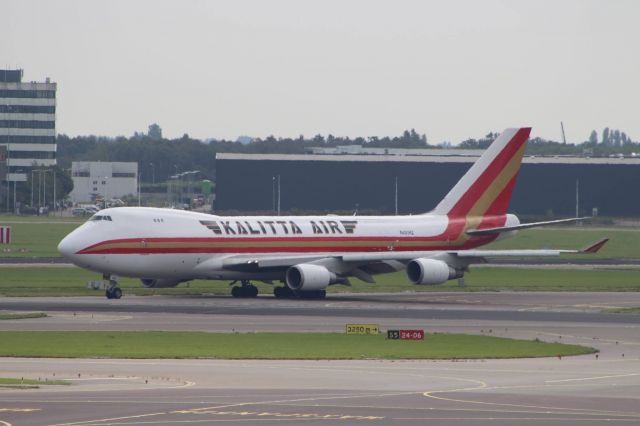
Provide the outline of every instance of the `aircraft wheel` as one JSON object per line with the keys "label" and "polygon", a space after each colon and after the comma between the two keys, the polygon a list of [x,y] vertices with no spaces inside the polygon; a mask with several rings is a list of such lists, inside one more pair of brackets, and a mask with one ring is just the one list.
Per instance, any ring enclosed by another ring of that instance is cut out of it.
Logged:
{"label": "aircraft wheel", "polygon": [[122,290],[118,287],[114,287],[116,288],[112,289],[112,298],[116,299],[120,299],[122,296]]}
{"label": "aircraft wheel", "polygon": [[258,290],[256,286],[249,284],[248,285],[238,286],[233,287],[231,291],[232,296],[238,298],[253,298],[258,296]]}
{"label": "aircraft wheel", "polygon": [[314,290],[316,291],[312,291],[298,292],[298,296],[302,299],[324,299],[326,296],[326,290]]}
{"label": "aircraft wheel", "polygon": [[251,285],[247,287],[247,297],[255,298],[258,294],[258,289],[256,286],[252,285]]}
{"label": "aircraft wheel", "polygon": [[288,299],[296,297],[296,293],[288,287],[286,286],[282,286],[284,287],[275,287],[274,290],[274,296],[277,298]]}
{"label": "aircraft wheel", "polygon": [[111,289],[107,289],[105,292],[105,295],[107,299],[112,299],[113,297],[112,291]]}

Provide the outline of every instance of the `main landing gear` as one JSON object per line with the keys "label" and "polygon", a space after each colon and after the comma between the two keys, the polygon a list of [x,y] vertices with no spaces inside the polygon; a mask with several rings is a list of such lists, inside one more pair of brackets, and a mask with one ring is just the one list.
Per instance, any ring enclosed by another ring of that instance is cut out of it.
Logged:
{"label": "main landing gear", "polygon": [[[233,297],[238,298],[253,298],[257,297],[258,293],[257,287],[251,284],[249,280],[241,280],[241,285],[232,287],[231,293]],[[234,285],[238,281],[235,281],[229,284]]]}
{"label": "main landing gear", "polygon": [[108,274],[104,274],[103,278],[106,282],[108,279],[108,284],[106,288],[105,295],[108,299],[120,299],[122,296],[122,290],[118,286],[117,277]]}

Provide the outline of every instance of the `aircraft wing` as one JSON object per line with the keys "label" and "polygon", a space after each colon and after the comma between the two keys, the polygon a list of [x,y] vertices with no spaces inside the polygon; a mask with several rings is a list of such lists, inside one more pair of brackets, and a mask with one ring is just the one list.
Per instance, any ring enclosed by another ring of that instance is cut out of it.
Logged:
{"label": "aircraft wing", "polygon": [[578,218],[573,218],[563,219],[548,221],[528,223],[510,226],[499,227],[479,229],[470,229],[466,231],[466,235],[476,236],[498,234],[505,232],[513,231],[530,228],[560,224],[569,223],[578,221],[591,219],[591,217],[580,217]]}
{"label": "aircraft wing", "polygon": [[604,238],[581,249],[524,249],[502,250],[474,250],[436,251],[414,251],[408,252],[392,251],[368,253],[347,253],[297,255],[293,256],[279,255],[232,255],[223,260],[223,268],[232,270],[253,271],[287,268],[294,265],[304,263],[323,263],[331,260],[354,265],[363,265],[394,261],[405,263],[417,258],[433,258],[445,260],[453,258],[458,258],[467,264],[474,263],[485,263],[487,258],[510,257],[545,257],[558,256],[562,254],[576,254],[595,253],[606,244],[609,239]]}

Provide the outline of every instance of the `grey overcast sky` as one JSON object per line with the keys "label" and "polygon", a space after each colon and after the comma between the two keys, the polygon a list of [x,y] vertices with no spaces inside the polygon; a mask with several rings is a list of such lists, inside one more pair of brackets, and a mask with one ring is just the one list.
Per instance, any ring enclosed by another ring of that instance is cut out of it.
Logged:
{"label": "grey overcast sky", "polygon": [[220,1],[157,0],[147,1],[61,1],[1,0],[0,5],[0,66],[24,69],[26,81],[50,78],[58,83],[58,132],[73,135],[130,135],[157,121],[167,137],[234,138],[242,134],[260,137],[329,134],[349,136],[397,135],[409,127],[427,135],[430,143],[456,142],[507,127],[531,125],[535,136],[560,140],[560,121],[564,121],[569,143],[585,141],[592,129],[618,128],[640,141],[640,1],[607,0],[455,1],[246,0]]}

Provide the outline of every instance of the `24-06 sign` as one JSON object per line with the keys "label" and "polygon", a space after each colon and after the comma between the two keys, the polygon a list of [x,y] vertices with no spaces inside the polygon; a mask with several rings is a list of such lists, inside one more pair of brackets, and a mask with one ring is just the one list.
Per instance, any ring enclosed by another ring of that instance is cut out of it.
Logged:
{"label": "24-06 sign", "polygon": [[424,340],[424,330],[418,329],[403,329],[399,330],[388,330],[387,334],[387,338],[391,340]]}

